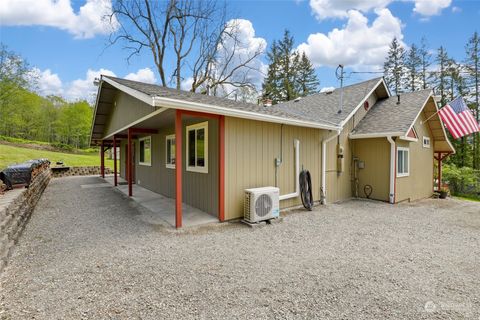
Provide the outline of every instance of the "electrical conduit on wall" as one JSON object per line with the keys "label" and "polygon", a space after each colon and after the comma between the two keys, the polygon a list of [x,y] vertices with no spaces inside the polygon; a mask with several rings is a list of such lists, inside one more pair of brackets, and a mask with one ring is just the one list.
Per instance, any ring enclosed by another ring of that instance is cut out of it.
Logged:
{"label": "electrical conduit on wall", "polygon": [[329,142],[338,136],[339,136],[340,132],[341,131],[336,131],[333,135],[327,138],[322,140],[322,162],[321,175],[322,175],[321,179],[322,183],[321,190],[322,190],[321,197],[321,203],[325,205],[326,203],[327,205],[327,198],[326,193],[327,195],[326,184],[326,161],[327,147],[327,143]]}
{"label": "electrical conduit on wall", "polygon": [[389,201],[392,205],[395,201],[395,168],[396,148],[395,143],[392,138],[391,136],[387,136],[387,140],[389,141],[391,147],[390,158],[390,172],[389,197]]}
{"label": "electrical conduit on wall", "polygon": [[299,145],[300,143],[298,139],[295,139],[294,142],[295,162],[295,192],[289,194],[281,195],[280,194],[279,200],[285,200],[298,197],[300,194],[300,190],[299,177],[300,173],[299,156]]}

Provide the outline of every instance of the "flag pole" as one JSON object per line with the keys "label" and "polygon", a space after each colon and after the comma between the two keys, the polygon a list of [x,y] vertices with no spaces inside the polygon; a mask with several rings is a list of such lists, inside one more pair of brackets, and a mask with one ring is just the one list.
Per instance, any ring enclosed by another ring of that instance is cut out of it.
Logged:
{"label": "flag pole", "polygon": [[423,124],[430,120],[433,116],[437,115],[439,112],[443,107],[439,109],[434,113],[428,117],[425,121],[422,121],[419,123]]}

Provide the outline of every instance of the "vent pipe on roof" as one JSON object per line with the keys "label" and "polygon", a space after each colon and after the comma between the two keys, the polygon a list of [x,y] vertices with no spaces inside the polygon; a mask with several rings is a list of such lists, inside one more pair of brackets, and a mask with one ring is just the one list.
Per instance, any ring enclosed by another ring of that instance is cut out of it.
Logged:
{"label": "vent pipe on roof", "polygon": [[397,105],[401,103],[400,100],[400,94],[397,94],[397,104],[396,102]]}

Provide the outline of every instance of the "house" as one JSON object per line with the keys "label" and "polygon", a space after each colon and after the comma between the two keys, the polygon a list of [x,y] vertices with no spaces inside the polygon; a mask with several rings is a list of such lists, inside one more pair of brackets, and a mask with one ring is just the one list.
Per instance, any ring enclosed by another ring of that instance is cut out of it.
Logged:
{"label": "house", "polygon": [[272,106],[263,106],[183,91],[102,75],[99,85],[90,143],[102,146],[101,151],[110,146],[121,148],[119,174],[128,181],[130,196],[134,183],[175,200],[176,227],[182,225],[182,202],[218,217],[219,222],[243,217],[244,189],[268,186],[278,186],[280,190],[280,208],[300,205],[298,177],[300,167],[309,170],[312,176],[313,199],[322,203],[335,202],[355,197],[367,197],[392,203],[429,197],[433,194],[434,158],[440,161],[454,150],[447,137],[442,122],[436,113],[438,109],[431,90],[427,90],[391,97],[382,77]]}

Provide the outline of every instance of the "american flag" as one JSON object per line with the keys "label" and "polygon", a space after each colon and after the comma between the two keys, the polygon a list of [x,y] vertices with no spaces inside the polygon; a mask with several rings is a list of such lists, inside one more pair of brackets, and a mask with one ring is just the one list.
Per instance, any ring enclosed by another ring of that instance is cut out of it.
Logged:
{"label": "american flag", "polygon": [[441,118],[445,124],[447,128],[452,135],[455,140],[466,135],[480,131],[480,126],[469,109],[464,101],[460,95],[438,111]]}

